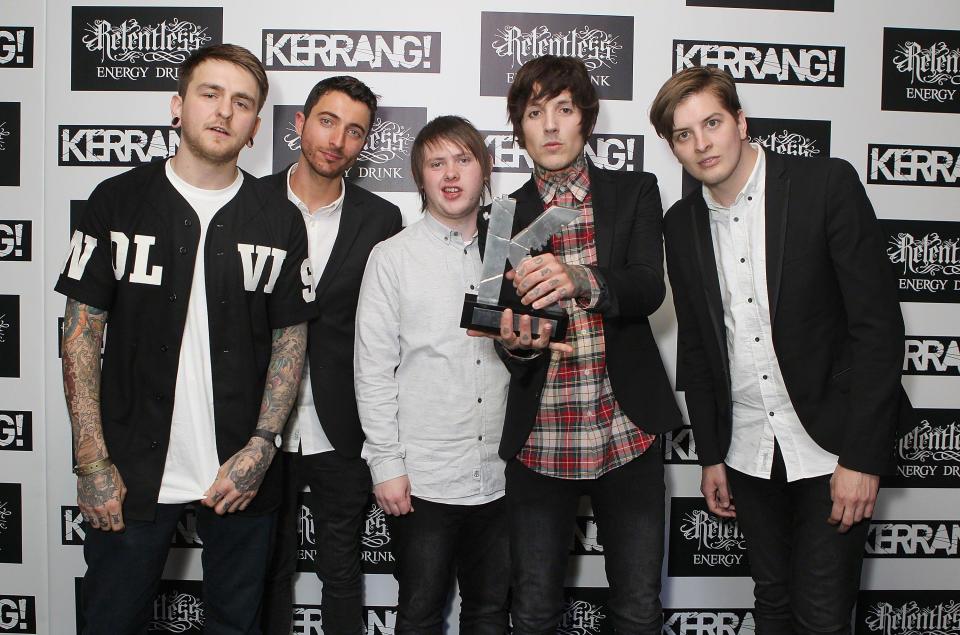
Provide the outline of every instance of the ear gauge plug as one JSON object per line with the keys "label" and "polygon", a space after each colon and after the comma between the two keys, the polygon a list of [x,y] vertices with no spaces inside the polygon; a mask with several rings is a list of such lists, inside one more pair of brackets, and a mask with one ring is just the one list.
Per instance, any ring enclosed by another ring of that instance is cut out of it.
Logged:
{"label": "ear gauge plug", "polygon": [[249,138],[245,145],[249,148],[253,148],[254,146],[254,140],[253,137]]}
{"label": "ear gauge plug", "polygon": [[176,116],[174,116],[171,121],[171,126],[177,128],[175,127],[179,127],[180,123],[180,117]]}

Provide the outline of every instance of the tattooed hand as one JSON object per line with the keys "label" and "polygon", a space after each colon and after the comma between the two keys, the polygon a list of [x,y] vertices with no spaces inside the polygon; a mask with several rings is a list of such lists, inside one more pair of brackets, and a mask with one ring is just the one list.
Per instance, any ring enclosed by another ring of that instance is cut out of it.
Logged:
{"label": "tattooed hand", "polygon": [[124,527],[122,505],[127,491],[122,478],[116,466],[112,464],[110,468],[88,475],[78,477],[77,486],[77,494],[78,506],[82,514],[93,528],[105,531],[121,531]]}
{"label": "tattooed hand", "polygon": [[589,299],[591,292],[590,278],[585,267],[568,265],[559,261],[554,254],[546,253],[530,258],[524,259],[516,269],[507,273],[507,279],[512,280],[522,303],[526,305],[532,304],[534,309],[540,309],[565,299],[578,298]]}
{"label": "tattooed hand", "polygon": [[244,510],[255,497],[264,477],[277,450],[272,444],[258,437],[253,437],[247,445],[235,454],[220,467],[215,481],[205,493],[202,502],[205,506],[213,508],[218,515]]}

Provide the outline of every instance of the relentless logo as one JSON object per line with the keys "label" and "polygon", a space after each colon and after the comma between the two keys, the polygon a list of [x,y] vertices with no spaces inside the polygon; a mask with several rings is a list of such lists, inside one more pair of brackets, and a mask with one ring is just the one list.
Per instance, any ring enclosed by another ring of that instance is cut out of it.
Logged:
{"label": "relentless logo", "polygon": [[686,0],[686,6],[733,8],[764,9],[803,11],[834,12],[834,0]]}
{"label": "relentless logo", "polygon": [[881,108],[885,110],[960,113],[960,31],[919,29],[885,28],[883,49],[884,53]]}
{"label": "relentless logo", "polygon": [[505,96],[518,69],[528,61],[548,54],[575,57],[583,61],[602,99],[632,100],[633,40],[633,17],[620,16],[481,12],[481,95]]}
{"label": "relentless logo", "polygon": [[15,220],[11,221],[0,221],[0,262],[7,261],[30,261],[32,257],[32,222],[27,220]]}
{"label": "relentless logo", "polygon": [[[202,633],[205,620],[204,613],[204,604],[202,600],[202,582],[190,580],[161,580],[159,588],[154,600],[146,631],[148,633],[172,633],[181,634]],[[80,600],[82,592],[82,578],[75,578],[75,590],[77,613],[77,632],[81,632],[84,625],[83,615],[80,609]]]}
{"label": "relentless logo", "polygon": [[960,521],[928,520],[912,520],[908,521],[872,521],[869,526],[865,549],[865,556],[873,558],[898,558],[902,557],[923,558],[942,558],[957,557],[960,543]]}
{"label": "relentless logo", "polygon": [[880,220],[887,238],[887,255],[898,277],[899,299],[903,301],[950,302],[960,302],[960,223],[924,221]]}
{"label": "relentless logo", "polygon": [[19,295],[0,295],[0,377],[20,377],[20,310]]}
{"label": "relentless logo", "polygon": [[868,183],[877,184],[954,187],[960,186],[960,148],[943,146],[895,145],[869,144],[868,149]]}
{"label": "relentless logo", "polygon": [[0,68],[32,68],[34,53],[34,27],[0,26]]}
{"label": "relentless logo", "polygon": [[675,498],[671,501],[671,531],[668,561],[668,571],[670,576],[710,576],[749,575],[746,554],[746,541],[735,519],[719,518],[709,513],[702,498]]}
{"label": "relentless logo", "polygon": [[441,33],[437,32],[405,31],[332,31],[300,30],[296,31],[263,29],[262,34],[262,59],[267,70],[318,71],[436,73],[440,72]]}
{"label": "relentless logo", "polygon": [[[186,505],[177,523],[171,542],[171,547],[184,548],[201,548],[203,544],[198,532],[197,509],[192,505]],[[78,506],[61,506],[61,545],[83,545],[86,535],[86,529],[83,524],[83,517]]]}
{"label": "relentless logo", "polygon": [[885,487],[900,487],[915,488],[960,487],[960,427],[956,410],[923,409],[913,408],[909,425],[903,425],[896,441],[895,450],[897,461],[896,474],[881,479]]}
{"label": "relentless logo", "polygon": [[753,635],[756,630],[754,618],[751,609],[664,609],[663,635]]}
{"label": "relentless logo", "polygon": [[903,366],[903,375],[932,375],[947,376],[960,375],[960,345],[957,338],[950,336],[906,336],[905,341],[905,354]]}
{"label": "relentless logo", "polygon": [[[395,561],[390,546],[390,538],[383,510],[371,499],[366,513],[361,541],[361,567],[365,573],[392,573]],[[306,501],[305,494],[301,492],[299,496],[300,515],[298,524],[299,542],[297,571],[314,571],[317,547],[314,521]]]}
{"label": "relentless logo", "polygon": [[[409,157],[414,139],[426,122],[426,108],[400,107],[383,107],[378,109],[377,115],[357,162],[344,174],[346,178],[371,191],[397,191],[416,192],[416,187],[410,172]],[[278,106],[274,110],[273,172],[278,171],[300,158],[300,140],[293,123],[296,112],[302,110],[300,106]]]}
{"label": "relentless logo", "polygon": [[0,483],[0,563],[22,563],[22,516],[21,485],[17,483]]}
{"label": "relentless logo", "polygon": [[180,143],[180,138],[177,130],[169,126],[112,126],[105,127],[70,125],[58,126],[59,149],[58,166],[130,167],[145,164],[158,159],[165,159],[174,155]]}
{"label": "relentless logo", "polygon": [[175,90],[179,67],[191,53],[204,46],[220,43],[222,39],[222,9],[213,7],[74,7],[72,19],[72,89],[80,91],[100,90],[147,91]]}
{"label": "relentless logo", "polygon": [[36,634],[36,602],[34,596],[0,595],[0,633],[15,633]]}
{"label": "relentless logo", "polygon": [[682,427],[668,432],[664,434],[663,452],[664,464],[697,464],[698,460],[696,449],[696,444],[691,427],[686,425]]}
{"label": "relentless logo", "polygon": [[861,591],[858,598],[856,613],[856,633],[860,635],[877,633],[881,635],[947,635],[960,633],[960,594],[956,591],[926,590],[912,590],[910,591]]}
{"label": "relentless logo", "polygon": [[32,451],[32,413],[28,411],[0,411],[0,450],[23,451]]}
{"label": "relentless logo", "polygon": [[674,56],[672,73],[686,68],[712,66],[728,72],[740,83],[751,83],[793,85],[808,85],[828,87],[840,87],[844,85],[844,71],[845,47],[835,46],[684,40],[673,40]]}
{"label": "relentless logo", "polygon": [[[641,171],[643,166],[643,135],[591,134],[584,148],[587,157],[597,166],[607,170],[624,171]],[[526,151],[518,145],[511,131],[482,131],[489,154],[493,157],[493,172],[528,173],[533,171],[534,165]]]}
{"label": "relentless logo", "polygon": [[589,635],[601,632],[601,623],[606,617],[603,607],[584,600],[569,598],[566,602],[561,620],[556,632],[560,635]]}
{"label": "relentless logo", "polygon": [[21,106],[19,102],[0,102],[0,186],[20,186],[20,179],[21,113]]}

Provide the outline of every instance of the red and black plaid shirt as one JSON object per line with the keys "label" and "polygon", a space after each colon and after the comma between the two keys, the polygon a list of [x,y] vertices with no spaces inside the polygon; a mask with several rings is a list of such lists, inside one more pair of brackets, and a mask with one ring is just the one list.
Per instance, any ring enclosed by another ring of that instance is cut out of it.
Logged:
{"label": "red and black plaid shirt", "polygon": [[[517,458],[528,468],[548,476],[567,479],[595,479],[643,454],[656,438],[642,431],[628,419],[616,401],[606,369],[602,315],[585,310],[595,306],[600,298],[600,288],[592,272],[588,269],[591,285],[591,301],[567,300],[560,302],[570,319],[566,341],[575,348],[572,354],[552,353],[537,418],[531,433]],[[556,205],[580,208],[582,214],[552,237],[552,251],[560,261],[569,265],[597,265],[592,199],[586,162],[582,160],[565,170],[535,175],[536,183],[545,207]]]}

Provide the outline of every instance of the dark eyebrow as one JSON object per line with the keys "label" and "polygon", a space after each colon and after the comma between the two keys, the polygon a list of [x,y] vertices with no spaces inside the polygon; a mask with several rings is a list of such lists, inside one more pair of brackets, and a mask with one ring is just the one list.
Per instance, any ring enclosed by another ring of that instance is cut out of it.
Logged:
{"label": "dark eyebrow", "polygon": [[[198,90],[214,90],[218,92],[223,92],[225,91],[224,87],[213,83],[206,82],[198,85]],[[252,102],[256,102],[255,98],[244,92],[239,92],[232,95],[235,97]]]}
{"label": "dark eyebrow", "polygon": [[[337,120],[342,121],[341,117],[335,113],[328,111],[319,111],[315,114],[320,115],[325,115]],[[351,123],[347,122],[348,127],[353,127],[358,129],[366,135],[367,130],[363,125],[356,123]]]}

